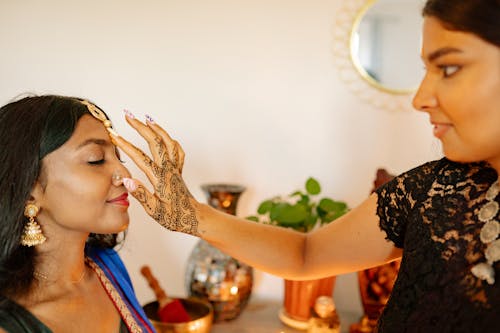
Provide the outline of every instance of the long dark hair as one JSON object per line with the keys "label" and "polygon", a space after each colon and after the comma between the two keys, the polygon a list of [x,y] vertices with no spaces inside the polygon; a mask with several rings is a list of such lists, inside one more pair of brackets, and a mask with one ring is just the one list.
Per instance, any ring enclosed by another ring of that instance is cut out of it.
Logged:
{"label": "long dark hair", "polygon": [[500,47],[500,0],[428,0],[425,5],[423,11],[423,15],[437,18],[444,23],[445,27],[450,30],[455,30],[472,33],[490,43]]}
{"label": "long dark hair", "polygon": [[[0,108],[0,241],[0,298],[18,296],[28,292],[33,280],[33,275],[36,258],[35,248],[20,245],[20,241],[26,219],[23,213],[25,204],[30,198],[30,193],[41,172],[42,160],[45,156],[63,145],[71,136],[79,119],[86,114],[90,114],[86,106],[80,102],[79,98],[51,95],[26,97],[8,104]],[[114,247],[118,241],[116,235],[101,235],[91,234],[87,242],[90,246]]]}

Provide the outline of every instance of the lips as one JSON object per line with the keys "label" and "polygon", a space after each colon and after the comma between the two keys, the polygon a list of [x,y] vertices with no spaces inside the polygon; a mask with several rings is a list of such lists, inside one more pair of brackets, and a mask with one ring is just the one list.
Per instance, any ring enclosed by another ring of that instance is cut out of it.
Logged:
{"label": "lips", "polygon": [[432,120],[431,118],[431,123],[433,127],[432,131],[435,137],[439,139],[443,137],[453,125],[451,123],[447,122]]}
{"label": "lips", "polygon": [[434,123],[433,121],[432,125],[434,126],[433,129],[433,134],[436,138],[440,138],[444,136],[447,131],[452,127],[452,125],[447,123]]}
{"label": "lips", "polygon": [[121,195],[112,199],[107,201],[108,203],[117,204],[125,206],[129,206],[128,195],[128,193],[126,192]]}

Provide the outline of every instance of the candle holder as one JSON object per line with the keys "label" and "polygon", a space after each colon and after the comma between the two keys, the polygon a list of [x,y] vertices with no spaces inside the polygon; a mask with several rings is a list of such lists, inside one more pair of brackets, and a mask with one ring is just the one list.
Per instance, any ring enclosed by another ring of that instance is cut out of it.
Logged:
{"label": "candle holder", "polygon": [[[253,282],[253,268],[224,253],[203,240],[199,240],[189,258],[185,278],[188,296],[196,297],[207,300],[212,304],[214,311],[214,322],[225,321],[235,319],[246,306],[251,294]],[[237,202],[245,187],[239,185],[225,184],[209,184],[201,186],[207,197],[209,205],[228,214],[236,215]]]}

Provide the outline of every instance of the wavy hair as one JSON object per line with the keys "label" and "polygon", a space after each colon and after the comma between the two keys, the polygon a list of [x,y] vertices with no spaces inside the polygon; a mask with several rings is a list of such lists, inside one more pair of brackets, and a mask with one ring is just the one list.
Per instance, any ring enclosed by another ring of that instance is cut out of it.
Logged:
{"label": "wavy hair", "polygon": [[[0,185],[0,251],[0,294],[2,298],[22,295],[28,292],[33,281],[33,274],[36,261],[36,252],[34,247],[26,247],[19,244],[25,223],[24,211],[25,203],[29,200],[32,188],[41,173],[43,157],[62,146],[72,135],[79,119],[86,114],[90,114],[86,106],[80,102],[80,98],[51,95],[43,96],[29,96],[10,103],[0,108]],[[117,234],[105,235],[91,234],[87,242],[87,246],[114,247],[117,243]]]}

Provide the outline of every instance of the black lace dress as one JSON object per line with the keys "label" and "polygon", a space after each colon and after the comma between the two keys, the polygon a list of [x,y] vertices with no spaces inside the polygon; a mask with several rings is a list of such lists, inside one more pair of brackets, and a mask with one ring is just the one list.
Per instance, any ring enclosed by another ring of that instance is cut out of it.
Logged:
{"label": "black lace dress", "polygon": [[[378,333],[398,332],[468,332],[500,332],[500,261],[493,264],[497,283],[491,285],[475,277],[469,269],[477,263],[485,261],[484,255],[485,245],[480,240],[479,235],[483,222],[478,221],[477,212],[486,201],[485,193],[489,187],[497,178],[497,172],[483,163],[461,164],[442,159],[438,161],[430,162],[397,177],[377,190],[378,198],[378,206],[377,213],[380,219],[380,226],[387,234],[387,238],[397,246],[404,249],[399,273],[390,298],[379,320]],[[495,200],[500,203],[500,194]]]}

